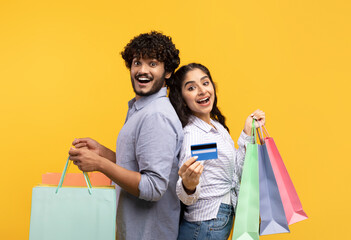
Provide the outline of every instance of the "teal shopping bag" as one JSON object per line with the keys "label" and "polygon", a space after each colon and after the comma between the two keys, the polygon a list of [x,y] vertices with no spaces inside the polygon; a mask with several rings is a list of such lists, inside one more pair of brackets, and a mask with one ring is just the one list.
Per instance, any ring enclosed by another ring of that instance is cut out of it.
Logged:
{"label": "teal shopping bag", "polygon": [[69,164],[68,158],[58,186],[38,186],[33,188],[32,195],[32,200],[30,226],[29,240],[77,240],[81,239],[88,240],[95,240],[99,239],[108,240],[115,240],[116,212],[116,192],[113,186],[107,187],[96,187],[92,188],[87,174],[83,173],[88,187],[61,187]]}
{"label": "teal shopping bag", "polygon": [[238,197],[238,202],[235,215],[235,220],[233,233],[232,240],[259,240],[259,180],[258,151],[258,147],[256,143],[255,124],[254,125],[255,120],[253,120],[252,125],[252,134],[254,137],[254,144],[247,144],[246,152],[241,180],[241,184]]}

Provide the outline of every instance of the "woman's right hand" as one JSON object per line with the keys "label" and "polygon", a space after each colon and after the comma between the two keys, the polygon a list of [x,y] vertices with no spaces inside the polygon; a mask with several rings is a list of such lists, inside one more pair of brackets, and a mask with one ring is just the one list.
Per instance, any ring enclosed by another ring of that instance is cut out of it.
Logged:
{"label": "woman's right hand", "polygon": [[245,134],[249,136],[251,135],[252,127],[252,122],[254,118],[256,120],[255,124],[255,128],[266,125],[265,124],[266,119],[265,116],[265,112],[264,112],[261,110],[258,109],[252,113],[246,120],[245,124],[244,129]]}
{"label": "woman's right hand", "polygon": [[101,156],[102,152],[102,148],[104,147],[95,140],[90,138],[78,138],[74,140],[71,144],[77,148],[86,148],[95,153]]}
{"label": "woman's right hand", "polygon": [[199,157],[195,156],[186,161],[180,168],[178,172],[179,175],[182,179],[183,184],[184,188],[188,195],[190,195],[194,193],[199,182],[200,177],[203,171],[203,165],[199,162],[195,160]]}

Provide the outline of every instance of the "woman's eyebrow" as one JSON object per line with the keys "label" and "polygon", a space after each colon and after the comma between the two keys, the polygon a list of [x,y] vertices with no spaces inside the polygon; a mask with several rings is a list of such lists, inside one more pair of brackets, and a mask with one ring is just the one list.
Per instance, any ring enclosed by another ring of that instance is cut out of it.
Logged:
{"label": "woman's eyebrow", "polygon": [[189,81],[185,83],[184,86],[185,87],[189,84],[196,82],[194,81]]}
{"label": "woman's eyebrow", "polygon": [[[195,83],[195,82],[196,81],[193,80],[186,82],[184,85],[185,88],[188,84]],[[201,76],[200,81],[201,81],[207,78],[210,78],[206,75],[202,77]]]}

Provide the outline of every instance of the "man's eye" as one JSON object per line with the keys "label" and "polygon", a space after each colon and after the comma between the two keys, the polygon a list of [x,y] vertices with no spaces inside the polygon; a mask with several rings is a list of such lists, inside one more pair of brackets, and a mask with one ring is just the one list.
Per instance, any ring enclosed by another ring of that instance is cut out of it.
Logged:
{"label": "man's eye", "polygon": [[153,67],[157,66],[157,63],[153,62],[152,63],[151,61],[150,66]]}
{"label": "man's eye", "polygon": [[134,61],[133,65],[137,65],[135,66],[140,65],[140,62],[138,61]]}

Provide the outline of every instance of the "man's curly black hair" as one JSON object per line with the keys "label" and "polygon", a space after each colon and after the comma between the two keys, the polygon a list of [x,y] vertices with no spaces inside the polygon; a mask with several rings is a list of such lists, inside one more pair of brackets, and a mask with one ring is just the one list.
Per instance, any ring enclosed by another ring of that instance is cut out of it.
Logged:
{"label": "man's curly black hair", "polygon": [[124,51],[121,52],[122,57],[125,61],[126,67],[130,70],[133,58],[152,58],[164,63],[165,67],[165,71],[168,73],[173,73],[180,63],[179,51],[175,46],[173,42],[171,37],[163,35],[162,33],[154,31],[149,32],[151,33],[144,33],[139,35],[135,37],[125,46]]}

